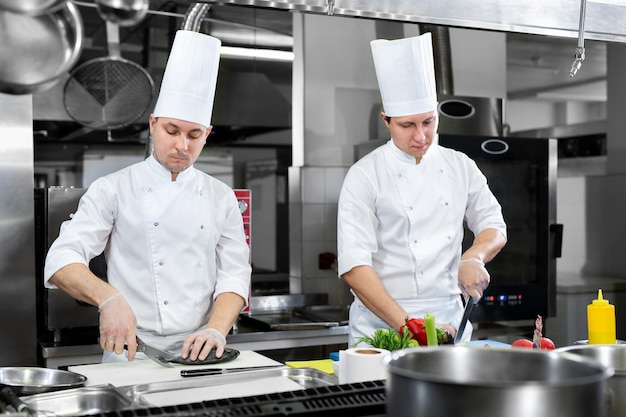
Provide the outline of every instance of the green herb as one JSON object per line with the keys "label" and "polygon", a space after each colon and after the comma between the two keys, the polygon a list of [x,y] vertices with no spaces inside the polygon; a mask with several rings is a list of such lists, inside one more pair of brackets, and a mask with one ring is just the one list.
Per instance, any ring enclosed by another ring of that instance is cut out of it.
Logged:
{"label": "green herb", "polygon": [[370,346],[391,351],[412,347],[418,347],[418,342],[412,339],[412,335],[408,329],[404,327],[401,334],[393,328],[383,329],[377,329],[372,336],[365,336],[358,339],[354,346],[362,342],[368,343]]}

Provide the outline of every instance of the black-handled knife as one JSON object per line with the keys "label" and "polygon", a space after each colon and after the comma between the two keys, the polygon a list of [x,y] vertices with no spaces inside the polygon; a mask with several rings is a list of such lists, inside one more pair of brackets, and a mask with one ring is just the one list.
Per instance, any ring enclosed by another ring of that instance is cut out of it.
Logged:
{"label": "black-handled knife", "polygon": [[205,376],[214,375],[242,372],[260,370],[277,368],[281,368],[287,366],[282,364],[278,364],[276,365],[257,366],[234,368],[213,368],[195,369],[191,369],[181,370],[180,373],[181,377]]}
{"label": "black-handled knife", "polygon": [[463,315],[454,340],[455,345],[459,344],[461,340],[466,326],[471,314],[472,310],[474,306],[479,300],[475,300],[473,297],[469,297],[466,303]]}

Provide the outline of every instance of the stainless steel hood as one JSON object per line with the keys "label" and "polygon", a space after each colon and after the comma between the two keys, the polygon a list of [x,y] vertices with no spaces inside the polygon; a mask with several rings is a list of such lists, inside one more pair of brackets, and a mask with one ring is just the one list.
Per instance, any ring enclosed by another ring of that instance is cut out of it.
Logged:
{"label": "stainless steel hood", "polygon": [[[581,1],[572,0],[449,0],[427,1],[403,0],[384,1],[376,0],[222,0],[216,3],[296,10],[306,12],[422,23],[468,28],[543,35],[572,38],[578,38]],[[585,38],[597,40],[626,42],[626,2],[603,0],[588,0],[586,5],[585,30]],[[216,2],[203,1],[207,4]],[[572,56],[576,50],[574,45]]]}

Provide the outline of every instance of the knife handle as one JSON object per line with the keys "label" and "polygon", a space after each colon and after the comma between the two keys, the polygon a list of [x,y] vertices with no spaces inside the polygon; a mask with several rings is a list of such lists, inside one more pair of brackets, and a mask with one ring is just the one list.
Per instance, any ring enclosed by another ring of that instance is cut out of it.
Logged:
{"label": "knife handle", "polygon": [[25,412],[29,412],[27,404],[22,401],[13,390],[10,386],[2,385],[0,392],[0,398],[7,404],[13,407],[17,413]]}
{"label": "knife handle", "polygon": [[222,374],[224,370],[220,369],[197,369],[193,370],[181,370],[180,373],[181,377],[205,376]]}

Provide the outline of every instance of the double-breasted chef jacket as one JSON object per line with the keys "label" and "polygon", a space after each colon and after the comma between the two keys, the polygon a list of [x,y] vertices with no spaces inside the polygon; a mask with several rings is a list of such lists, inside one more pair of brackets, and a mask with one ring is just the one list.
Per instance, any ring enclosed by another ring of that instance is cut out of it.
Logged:
{"label": "double-breasted chef jacket", "polygon": [[248,300],[250,281],[249,249],[244,235],[243,222],[233,190],[222,182],[192,167],[179,173],[176,181],[171,181],[171,173],[151,156],[145,160],[94,181],[81,199],[77,210],[71,219],[62,224],[60,236],[50,248],[45,268],[44,278],[47,286],[52,287],[47,281],[57,270],[71,263],[88,264],[91,259],[104,251],[107,262],[107,280],[127,299],[137,318],[137,335],[158,347],[172,351],[179,349],[187,336],[207,323],[215,297],[224,292],[233,292]]}
{"label": "double-breasted chef jacket", "polygon": [[[417,165],[414,157],[400,150],[391,140],[374,150],[352,165],[345,178],[338,204],[338,272],[340,276],[358,265],[369,265],[374,269],[388,292],[413,317],[422,317],[428,312],[434,314],[437,321],[458,327],[463,310],[458,283],[458,270],[461,254],[465,220],[470,230],[475,234],[488,228],[494,228],[506,236],[506,227],[500,205],[489,188],[486,179],[474,161],[461,152],[440,146],[436,139]],[[356,296],[350,312],[350,344],[354,344],[359,337],[372,335],[377,328],[388,328],[386,324],[367,309]],[[472,336],[470,325],[462,338],[467,341]]]}

